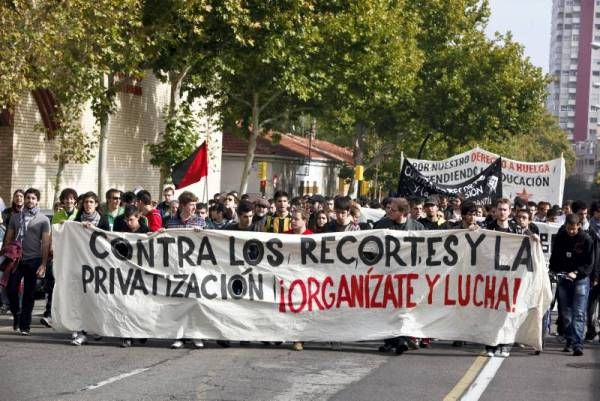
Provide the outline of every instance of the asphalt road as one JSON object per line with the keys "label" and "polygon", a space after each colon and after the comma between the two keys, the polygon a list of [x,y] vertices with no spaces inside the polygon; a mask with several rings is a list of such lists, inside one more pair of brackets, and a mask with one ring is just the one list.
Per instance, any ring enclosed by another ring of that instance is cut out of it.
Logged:
{"label": "asphalt road", "polygon": [[514,348],[508,359],[480,357],[482,347],[474,343],[458,349],[443,341],[434,342],[431,348],[410,351],[401,356],[385,355],[377,352],[378,343],[346,343],[341,351],[333,350],[327,343],[309,343],[303,352],[292,351],[290,344],[270,347],[255,343],[243,348],[236,344],[226,350],[209,341],[204,350],[189,349],[171,350],[167,341],[150,340],[145,346],[137,344],[127,349],[119,348],[119,340],[110,338],[76,347],[69,344],[70,334],[57,333],[38,324],[42,301],[38,301],[31,338],[12,333],[11,317],[0,315],[0,400],[259,400],[445,400],[462,400],[595,401],[600,400],[600,343],[588,344],[583,357],[575,357],[561,352],[562,346],[555,337],[550,337],[545,351],[538,357],[529,348]]}

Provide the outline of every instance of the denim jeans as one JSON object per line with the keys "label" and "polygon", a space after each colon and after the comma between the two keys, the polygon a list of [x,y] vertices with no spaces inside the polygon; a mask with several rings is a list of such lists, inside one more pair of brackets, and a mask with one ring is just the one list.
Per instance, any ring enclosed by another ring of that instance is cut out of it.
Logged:
{"label": "denim jeans", "polygon": [[[33,307],[34,307],[36,281],[37,279],[36,272],[41,262],[41,258],[22,260],[19,264],[16,270],[13,271],[9,279],[7,291],[10,302],[10,307],[14,320],[19,322],[18,328],[22,331],[29,331],[31,323]],[[23,294],[21,302],[19,302],[19,291],[21,278],[24,282]]]}
{"label": "denim jeans", "polygon": [[583,348],[584,334],[586,323],[586,313],[590,282],[589,277],[586,278],[574,281],[564,278],[560,279],[558,288],[559,306],[559,312],[562,319],[565,332],[565,337],[568,345],[574,348]]}

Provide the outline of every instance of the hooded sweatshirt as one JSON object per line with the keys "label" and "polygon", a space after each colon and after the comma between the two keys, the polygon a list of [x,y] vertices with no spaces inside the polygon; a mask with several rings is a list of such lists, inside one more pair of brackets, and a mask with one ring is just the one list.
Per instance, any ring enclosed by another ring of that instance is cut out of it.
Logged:
{"label": "hooded sweatshirt", "polygon": [[587,277],[592,273],[594,256],[593,247],[593,242],[590,236],[582,229],[573,237],[569,236],[565,229],[561,228],[557,234],[552,250],[550,261],[550,271],[557,273],[565,273],[577,271],[577,280]]}

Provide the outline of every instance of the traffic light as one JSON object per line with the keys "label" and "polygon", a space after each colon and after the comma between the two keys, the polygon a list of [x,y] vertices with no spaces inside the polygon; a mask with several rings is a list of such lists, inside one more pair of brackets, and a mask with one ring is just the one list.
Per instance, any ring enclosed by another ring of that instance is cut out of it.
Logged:
{"label": "traffic light", "polygon": [[358,181],[360,181],[364,180],[364,166],[362,165],[356,165],[354,169],[354,179]]}
{"label": "traffic light", "polygon": [[258,172],[259,180],[264,181],[262,180],[267,180],[267,169],[268,165],[266,161],[262,161],[258,162]]}
{"label": "traffic light", "polygon": [[363,195],[367,195],[369,191],[369,181],[361,181],[360,184],[360,194]]}

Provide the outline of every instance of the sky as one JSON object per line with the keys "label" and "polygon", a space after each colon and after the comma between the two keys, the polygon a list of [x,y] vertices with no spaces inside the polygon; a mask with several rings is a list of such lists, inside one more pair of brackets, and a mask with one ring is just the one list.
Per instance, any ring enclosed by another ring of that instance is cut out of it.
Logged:
{"label": "sky", "polygon": [[547,74],[549,67],[549,56],[552,0],[490,0],[491,14],[485,33],[491,38],[496,31],[503,33],[511,31],[513,35],[513,39],[525,46],[525,55],[529,57],[532,64],[542,68]]}

